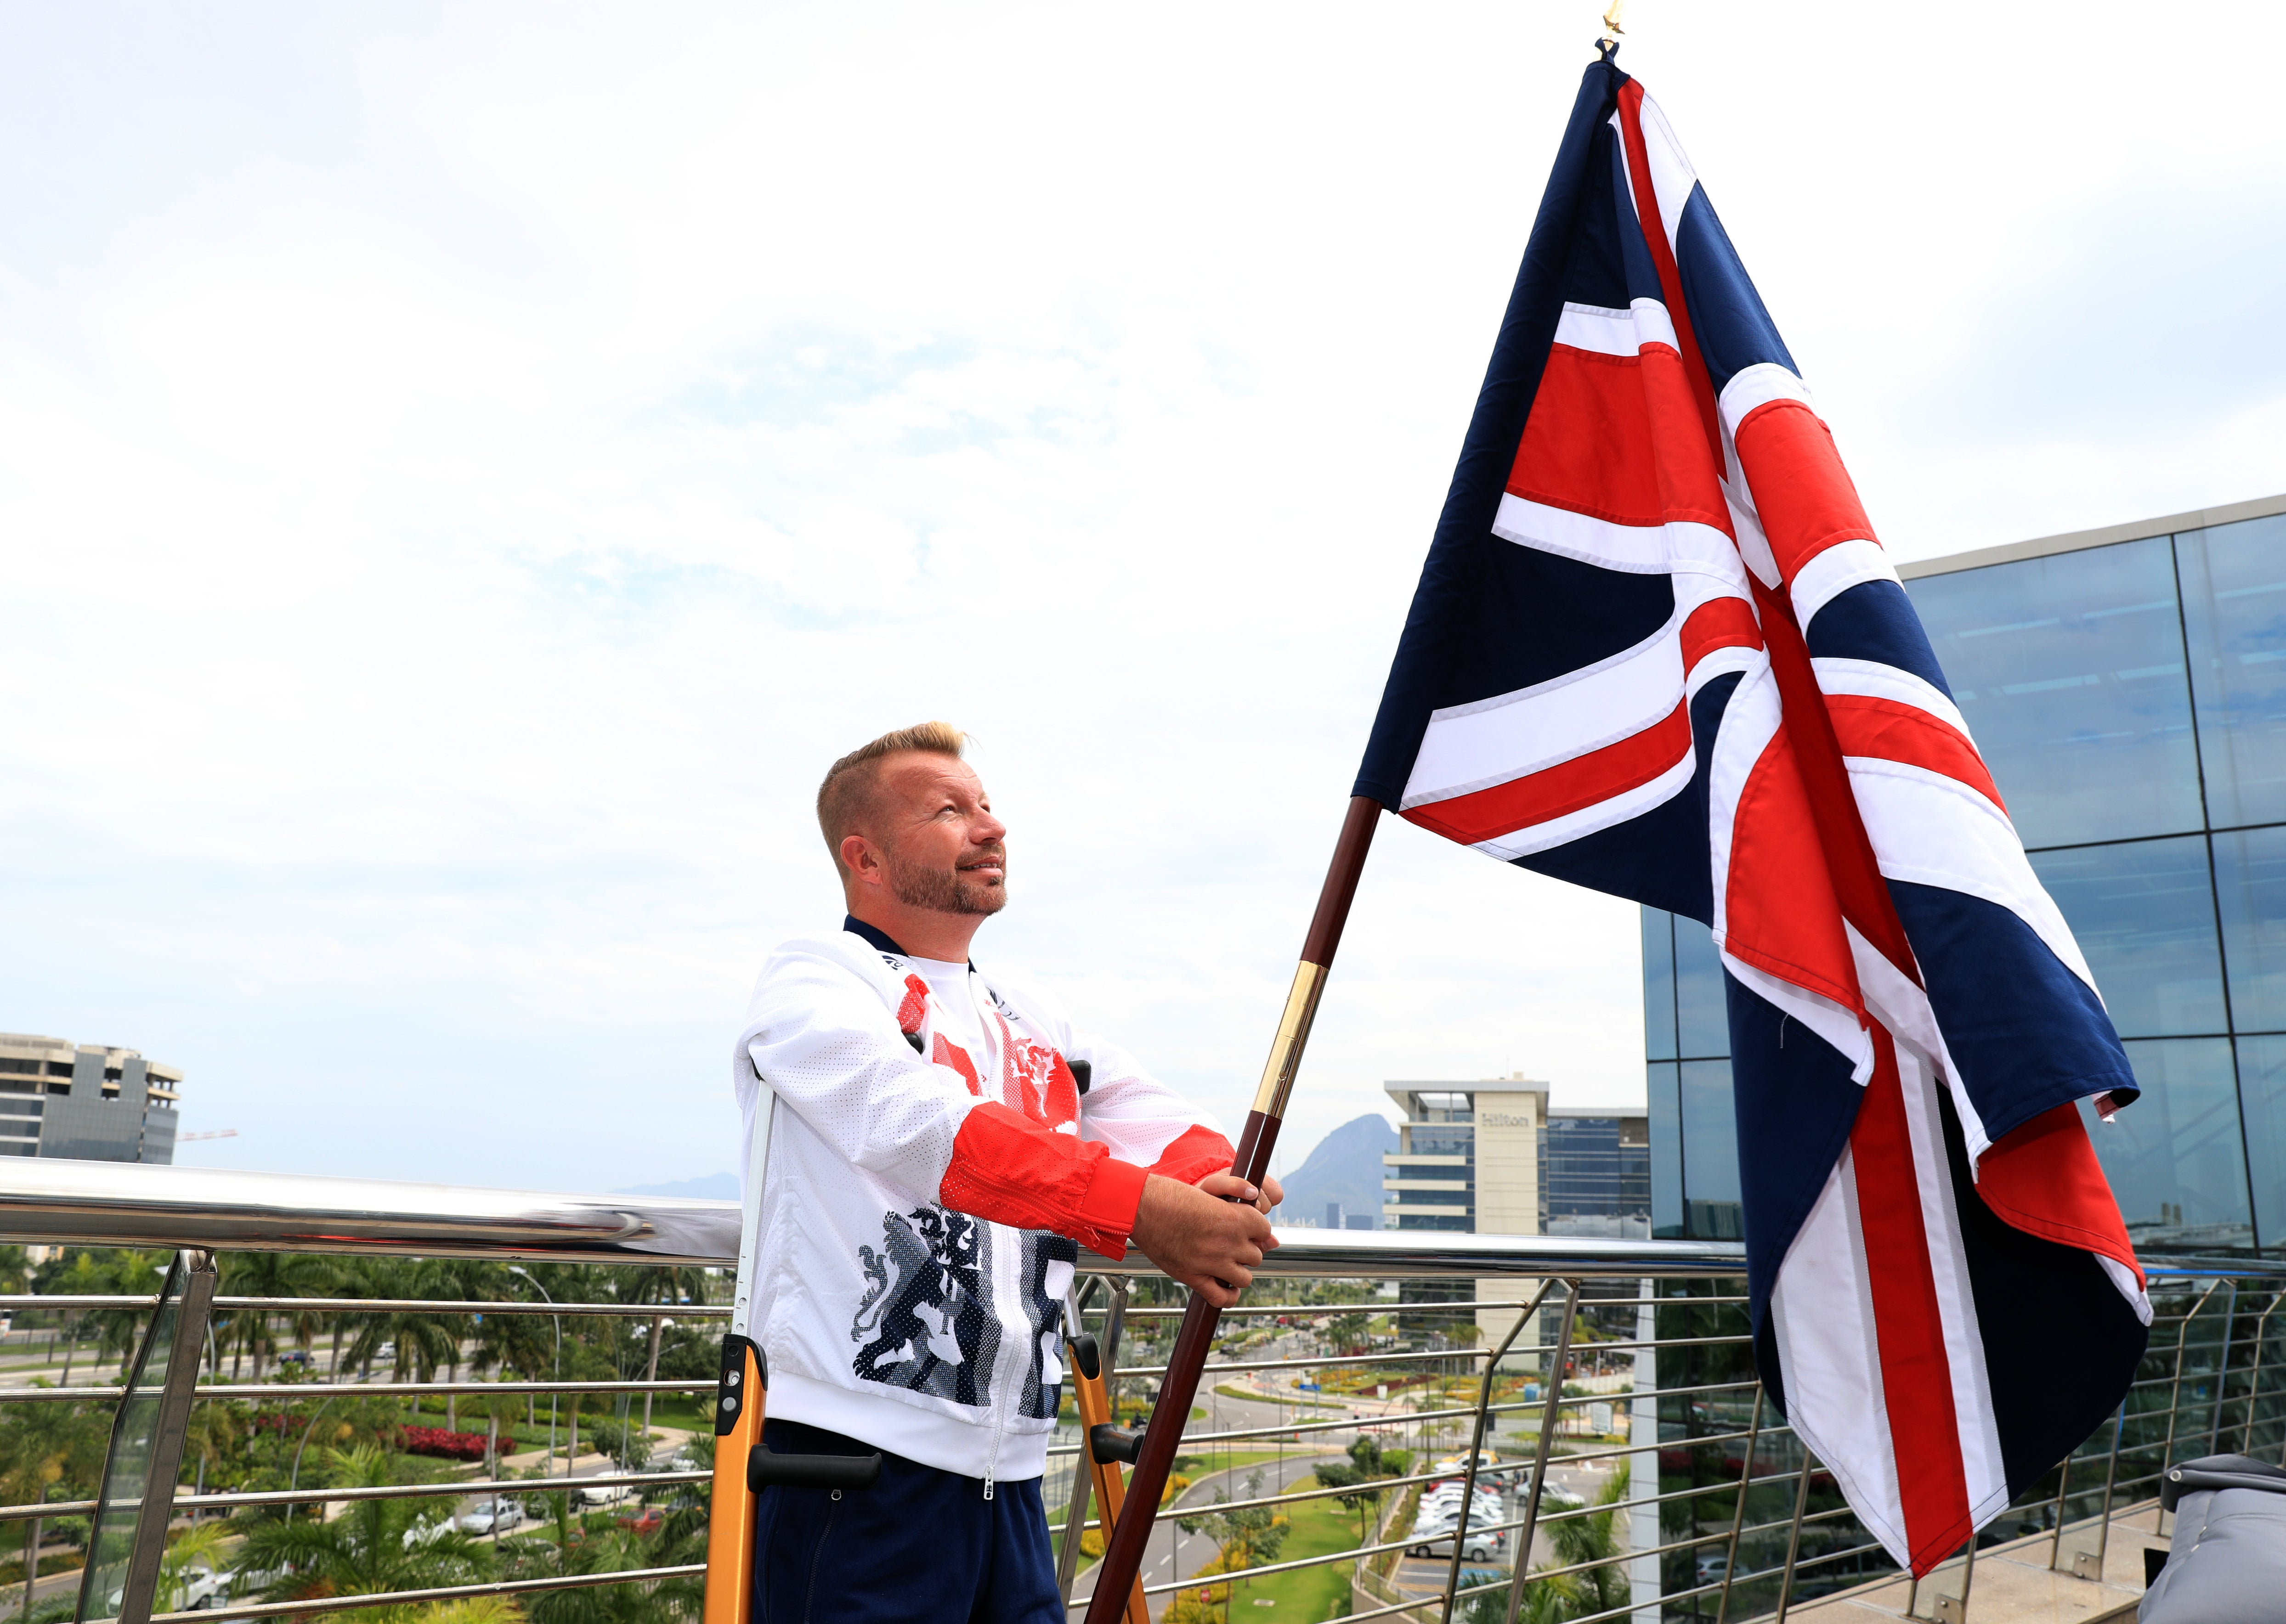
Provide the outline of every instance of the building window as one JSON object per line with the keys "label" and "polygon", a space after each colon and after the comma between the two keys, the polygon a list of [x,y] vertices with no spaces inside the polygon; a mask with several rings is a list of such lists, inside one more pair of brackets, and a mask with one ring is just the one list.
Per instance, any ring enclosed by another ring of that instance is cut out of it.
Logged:
{"label": "building window", "polygon": [[1640,909],[1647,1058],[1653,1061],[1677,1059],[1672,915],[1647,907]]}
{"label": "building window", "polygon": [[2072,930],[2118,1032],[2124,1038],[2222,1033],[2227,1030],[2206,839],[2192,836],[2178,838],[2032,853],[2031,865]]}
{"label": "building window", "polygon": [[1675,961],[1674,972],[1676,992],[1678,1058],[1687,1059],[1727,1055],[1730,1053],[1726,989],[1727,977],[1707,926],[1683,916],[1673,916]]}
{"label": "building window", "polygon": [[1916,579],[1908,587],[1950,685],[2028,846],[2046,846],[2195,831],[2203,824],[2172,547],[2162,537]]}
{"label": "building window", "polygon": [[2271,1251],[2286,1248],[2286,1036],[2260,1036],[2239,1039],[2236,1044],[2240,1087],[2249,1161],[2254,1173],[2253,1209],[2258,1237]]}
{"label": "building window", "polygon": [[1741,1198],[1730,1062],[1726,1059],[1687,1061],[1679,1064],[1680,1107],[1687,1203],[1686,1223],[1696,1238],[1730,1238],[1739,1232],[1735,1221],[1717,1221],[1709,1234],[1707,1215],[1725,1208],[1733,1213],[1740,1209]]}
{"label": "building window", "polygon": [[2210,821],[2219,828],[2286,820],[2286,516],[2274,516],[2176,537]]}
{"label": "building window", "polygon": [[2254,1240],[2231,1042],[2225,1039],[2129,1041],[2124,1047],[2144,1093],[2109,1124],[2101,1123],[2085,1102],[2080,1109],[2132,1239],[2173,1248],[2250,1246]]}
{"label": "building window", "polygon": [[2286,828],[2274,828],[2218,834],[2211,839],[2234,1027],[2239,1031],[2286,1031]]}
{"label": "building window", "polygon": [[1678,1091],[1678,1066],[1673,1062],[1657,1062],[1648,1064],[1647,1090],[1651,1162],[1651,1209],[1654,1236],[1678,1239],[1683,1236],[1683,1193],[1685,1175]]}

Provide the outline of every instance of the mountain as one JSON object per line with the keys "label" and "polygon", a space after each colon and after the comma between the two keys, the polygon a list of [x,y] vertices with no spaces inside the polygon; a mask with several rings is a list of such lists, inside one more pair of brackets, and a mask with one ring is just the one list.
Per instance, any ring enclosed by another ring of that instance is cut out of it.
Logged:
{"label": "mountain", "polygon": [[677,1181],[630,1188],[614,1193],[658,1196],[737,1200],[740,1194],[738,1175],[725,1172]]}
{"label": "mountain", "polygon": [[1285,1199],[1276,1216],[1324,1224],[1326,1203],[1339,1201],[1346,1215],[1369,1215],[1372,1228],[1380,1228],[1383,1200],[1383,1153],[1396,1150],[1399,1134],[1384,1117],[1370,1112],[1328,1132],[1297,1169],[1282,1179]]}

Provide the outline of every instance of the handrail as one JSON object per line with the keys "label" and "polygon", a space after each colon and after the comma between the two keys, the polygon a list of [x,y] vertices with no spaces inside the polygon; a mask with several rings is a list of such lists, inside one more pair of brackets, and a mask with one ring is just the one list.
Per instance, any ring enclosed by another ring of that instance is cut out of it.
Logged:
{"label": "handrail", "polygon": [[[739,1205],[730,1201],[499,1189],[326,1176],[21,1157],[0,1172],[0,1242],[258,1251],[485,1257],[582,1262],[729,1266],[736,1261]],[[1400,1279],[1564,1275],[1661,1277],[1738,1275],[1745,1261],[1738,1243],[1380,1231],[1323,1231],[1288,1227],[1256,1275],[1272,1278],[1333,1275]],[[1137,1253],[1122,1261],[1084,1252],[1080,1267],[1090,1272],[1148,1275],[1159,1273]]]}

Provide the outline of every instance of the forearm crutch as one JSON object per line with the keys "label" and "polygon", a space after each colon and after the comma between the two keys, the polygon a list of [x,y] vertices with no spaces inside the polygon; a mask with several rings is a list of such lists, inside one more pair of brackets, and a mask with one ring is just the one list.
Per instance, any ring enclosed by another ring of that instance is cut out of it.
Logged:
{"label": "forearm crutch", "polygon": [[[1126,1288],[1123,1280],[1114,1284],[1114,1301],[1107,1317],[1104,1345],[1080,1329],[1076,1304],[1068,1326],[1075,1401],[1085,1442],[1085,1468],[1092,1475],[1107,1549],[1123,1506],[1125,1485],[1121,1463],[1133,1463],[1143,1435],[1117,1427],[1111,1414],[1108,1385],[1110,1359],[1115,1355],[1119,1322],[1124,1308]],[[1152,1624],[1140,1576],[1132,1580],[1124,1624]]]}
{"label": "forearm crutch", "polygon": [[740,1246],[730,1331],[723,1338],[713,1419],[715,1453],[711,1495],[703,1624],[749,1624],[753,1606],[757,1495],[768,1486],[857,1491],[873,1487],[881,1468],[881,1455],[776,1455],[763,1442],[768,1373],[765,1356],[750,1333],[757,1323],[753,1303],[762,1197],[777,1099],[757,1070],[758,1117],[743,1195]]}

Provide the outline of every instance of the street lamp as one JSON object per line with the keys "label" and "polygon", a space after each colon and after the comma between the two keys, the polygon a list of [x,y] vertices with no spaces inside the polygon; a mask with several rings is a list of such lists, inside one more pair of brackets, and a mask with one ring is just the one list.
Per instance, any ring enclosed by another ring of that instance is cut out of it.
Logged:
{"label": "street lamp", "polygon": [[[530,1271],[520,1266],[509,1266],[507,1272],[522,1277],[535,1287],[553,1308],[553,1297]],[[560,1316],[552,1314],[551,1318],[555,1330],[555,1382],[561,1384],[561,1333]],[[558,1393],[551,1393],[551,1412],[548,1451],[550,1468],[551,1476],[553,1454],[556,1444]],[[566,1477],[571,1476],[571,1463],[567,1458]]]}

